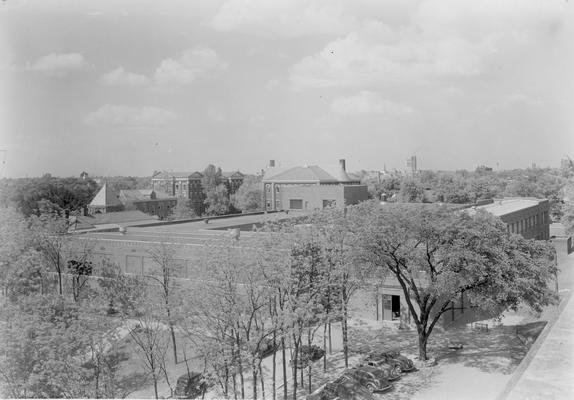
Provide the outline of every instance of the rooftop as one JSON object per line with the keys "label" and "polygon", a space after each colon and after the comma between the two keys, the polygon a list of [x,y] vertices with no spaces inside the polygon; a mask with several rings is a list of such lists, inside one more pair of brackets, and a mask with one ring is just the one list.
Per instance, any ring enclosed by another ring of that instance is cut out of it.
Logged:
{"label": "rooftop", "polygon": [[262,181],[281,183],[288,183],[292,182],[301,183],[357,183],[360,181],[355,177],[351,178],[340,165],[322,167],[315,165],[304,165],[306,166],[284,167],[271,167],[266,170]]}
{"label": "rooftop", "polygon": [[548,200],[543,199],[531,198],[504,198],[502,199],[497,199],[492,203],[476,207],[478,209],[482,209],[491,213],[496,216],[501,216],[525,209],[531,207],[536,206]]}

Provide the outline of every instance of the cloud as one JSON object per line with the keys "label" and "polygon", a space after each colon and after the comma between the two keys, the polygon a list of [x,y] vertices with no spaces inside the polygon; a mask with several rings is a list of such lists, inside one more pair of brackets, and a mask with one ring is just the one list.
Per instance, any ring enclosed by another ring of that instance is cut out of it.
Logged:
{"label": "cloud", "polygon": [[138,127],[149,127],[165,125],[177,118],[177,114],[169,110],[164,109],[151,106],[137,107],[133,107],[122,105],[114,105],[106,104],[95,111],[87,115],[84,120],[85,124],[96,126]]}
{"label": "cloud", "polygon": [[317,54],[303,58],[300,62],[293,66],[290,72],[290,81],[296,88],[315,87],[334,87],[363,86],[375,84],[402,82],[415,79],[420,83],[434,77],[459,76],[471,76],[479,74],[482,69],[482,54],[488,50],[488,41],[472,42],[463,37],[454,36],[431,40],[415,29],[396,32],[379,22],[367,22],[358,30],[328,44]]}
{"label": "cloud", "polygon": [[222,5],[217,13],[208,24],[213,28],[220,31],[235,31],[267,37],[271,36],[285,38],[291,38],[309,35],[328,35],[339,34],[347,31],[356,24],[356,20],[347,10],[344,2],[332,0],[276,0],[272,1],[266,0],[229,0]]}
{"label": "cloud", "polygon": [[345,97],[339,97],[334,99],[331,104],[331,109],[334,113],[347,116],[372,115],[388,115],[401,116],[413,114],[415,112],[411,107],[384,99],[377,93],[368,91],[363,91],[358,94]]}
{"label": "cloud", "polygon": [[29,62],[26,66],[26,70],[37,71],[48,75],[59,76],[63,76],[70,72],[81,70],[87,67],[88,65],[84,59],[83,55],[79,53],[72,53],[60,54],[53,53],[40,58],[31,64]]}
{"label": "cloud", "polygon": [[119,67],[105,74],[100,77],[99,81],[102,85],[109,86],[145,86],[149,84],[150,80],[147,76],[138,74],[132,73],[125,71],[123,67]]}
{"label": "cloud", "polygon": [[223,70],[227,68],[227,63],[212,49],[200,47],[186,50],[182,52],[179,58],[175,59],[170,58],[163,60],[155,71],[154,80],[157,85],[171,85],[190,84],[215,72]]}
{"label": "cloud", "polygon": [[531,0],[505,2],[486,0],[469,4],[455,0],[429,0],[420,2],[413,15],[401,26],[392,26],[367,17],[357,27],[327,44],[320,52],[304,57],[290,69],[290,82],[294,88],[367,87],[371,85],[400,84],[427,84],[438,79],[470,78],[500,73],[496,66],[514,64],[522,55],[527,56],[532,52],[532,46],[545,38],[551,38],[564,24],[564,5],[559,2],[547,2]]}

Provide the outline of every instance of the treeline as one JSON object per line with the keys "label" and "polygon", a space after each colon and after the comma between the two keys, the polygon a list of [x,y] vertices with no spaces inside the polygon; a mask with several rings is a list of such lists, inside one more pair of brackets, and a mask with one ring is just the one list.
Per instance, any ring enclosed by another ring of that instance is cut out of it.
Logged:
{"label": "treeline", "polygon": [[507,171],[494,171],[483,167],[471,172],[463,170],[453,172],[449,171],[421,171],[415,176],[395,173],[378,176],[369,176],[366,172],[362,172],[362,182],[368,185],[370,196],[374,198],[389,201],[403,202],[452,203],[457,204],[474,203],[481,200],[497,197],[532,197],[549,199],[551,206],[551,213],[553,220],[559,221],[563,213],[563,188],[574,175],[574,169],[567,166],[561,168],[537,168],[519,169]]}
{"label": "treeline", "polygon": [[[48,174],[38,178],[23,178],[11,179],[7,178],[0,180],[0,207],[14,207],[26,216],[39,215],[44,212],[55,211],[63,215],[66,212],[80,211],[89,204],[101,187],[92,177],[68,177],[64,178],[54,177]],[[130,189],[145,189],[151,187],[151,179],[147,177],[108,177],[99,179],[101,181],[105,180],[110,187],[115,191]]]}

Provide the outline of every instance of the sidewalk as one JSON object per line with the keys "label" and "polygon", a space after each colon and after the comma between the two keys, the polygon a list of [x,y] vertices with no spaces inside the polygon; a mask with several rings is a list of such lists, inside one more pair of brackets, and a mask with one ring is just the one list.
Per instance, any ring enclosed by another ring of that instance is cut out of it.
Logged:
{"label": "sidewalk", "polygon": [[546,317],[551,322],[553,313],[557,313],[555,322],[548,326],[534,344],[529,353],[518,368],[505,391],[497,398],[501,400],[538,399],[570,399],[574,397],[574,302],[571,298],[574,287],[574,253],[570,254],[559,254],[559,285],[561,297],[564,296],[558,309],[551,310]]}
{"label": "sidewalk", "polygon": [[564,308],[554,325],[550,327],[546,337],[539,337],[540,345],[538,349],[530,349],[534,352],[532,359],[514,386],[505,398],[507,400],[540,399],[574,399],[574,303],[569,296],[565,301]]}

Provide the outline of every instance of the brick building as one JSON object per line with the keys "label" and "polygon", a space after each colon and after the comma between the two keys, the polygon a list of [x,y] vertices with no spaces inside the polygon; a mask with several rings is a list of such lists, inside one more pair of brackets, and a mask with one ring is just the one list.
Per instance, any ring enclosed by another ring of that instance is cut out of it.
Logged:
{"label": "brick building", "polygon": [[[159,172],[152,176],[152,189],[158,193],[165,193],[170,196],[190,199],[192,207],[197,215],[203,214],[204,210],[204,202],[205,196],[203,192],[202,180],[203,174],[196,171],[194,172]],[[230,195],[236,192],[243,182],[244,176],[240,171],[233,172],[223,172],[219,180],[218,184],[224,184]]]}
{"label": "brick building", "polygon": [[517,233],[528,239],[546,240],[550,238],[550,223],[549,214],[550,208],[549,201],[545,199],[527,198],[504,198],[495,200],[491,203],[475,207],[475,209],[483,209],[500,218],[507,226],[508,232],[513,233]]}
{"label": "brick building", "polygon": [[355,204],[368,199],[368,193],[367,186],[360,183],[360,179],[346,172],[345,159],[340,159],[338,166],[320,167],[315,165],[311,166],[301,166],[285,168],[276,167],[274,160],[270,161],[269,167],[264,173],[262,181],[264,188],[264,203],[267,210],[316,210],[331,206],[343,207],[347,205]]}

